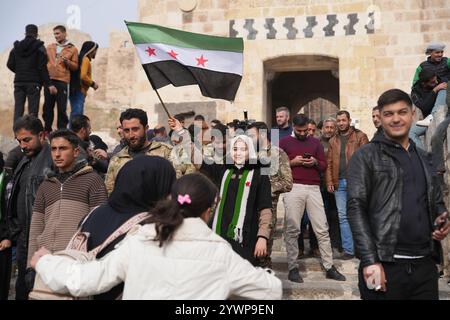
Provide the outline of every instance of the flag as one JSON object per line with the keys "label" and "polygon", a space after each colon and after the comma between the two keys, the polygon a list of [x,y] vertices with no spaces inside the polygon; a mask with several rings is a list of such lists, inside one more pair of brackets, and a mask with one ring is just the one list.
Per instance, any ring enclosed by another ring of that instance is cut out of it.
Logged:
{"label": "flag", "polygon": [[202,95],[213,98],[218,98],[233,101],[242,78],[243,68],[243,38],[231,38],[205,35],[177,30],[155,25],[131,22],[125,22],[127,26],[141,63],[153,88],[158,89],[169,84],[176,86],[199,85]]}

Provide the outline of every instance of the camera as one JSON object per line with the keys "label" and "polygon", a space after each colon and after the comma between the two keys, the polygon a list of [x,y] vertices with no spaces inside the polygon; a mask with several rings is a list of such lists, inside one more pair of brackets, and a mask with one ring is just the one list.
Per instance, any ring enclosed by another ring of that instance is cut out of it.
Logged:
{"label": "camera", "polygon": [[241,120],[235,119],[232,121],[232,125],[236,131],[239,129],[243,131],[246,131],[248,127],[251,123],[255,122],[255,120],[249,120],[248,118],[248,114],[247,110],[245,110],[243,111],[244,115],[244,120]]}

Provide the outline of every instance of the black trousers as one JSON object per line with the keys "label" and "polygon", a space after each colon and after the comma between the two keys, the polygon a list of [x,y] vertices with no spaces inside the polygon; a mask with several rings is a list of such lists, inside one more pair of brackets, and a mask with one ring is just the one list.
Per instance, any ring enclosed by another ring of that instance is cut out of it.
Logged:
{"label": "black trousers", "polygon": [[51,133],[54,117],[54,108],[56,102],[57,108],[57,129],[66,129],[69,121],[67,114],[68,87],[67,83],[60,81],[55,80],[51,80],[51,84],[53,84],[57,89],[57,95],[51,95],[47,87],[44,90],[45,101],[43,111],[43,117],[45,124],[45,130]]}
{"label": "black trousers", "polygon": [[38,117],[41,86],[37,83],[14,83],[14,96],[15,102],[14,117],[14,121],[23,116],[25,111],[25,103],[28,98],[28,113]]}
{"label": "black trousers", "polygon": [[25,281],[26,269],[27,265],[28,251],[27,253],[28,242],[21,239],[17,240],[16,254],[16,258],[18,271],[18,275],[17,280],[15,285],[16,293],[15,300],[28,300],[29,289]]}
{"label": "black trousers", "polygon": [[0,251],[0,300],[7,300],[8,298],[9,291],[10,287],[11,276],[12,260],[12,250],[13,249],[9,248],[2,251]]}
{"label": "black trousers", "polygon": [[439,274],[435,263],[430,257],[425,258],[410,260],[404,259],[393,262],[382,263],[385,272],[387,283],[387,292],[381,292],[368,289],[363,277],[362,270],[363,269],[359,268],[359,282],[358,284],[362,300],[439,300],[438,285]]}

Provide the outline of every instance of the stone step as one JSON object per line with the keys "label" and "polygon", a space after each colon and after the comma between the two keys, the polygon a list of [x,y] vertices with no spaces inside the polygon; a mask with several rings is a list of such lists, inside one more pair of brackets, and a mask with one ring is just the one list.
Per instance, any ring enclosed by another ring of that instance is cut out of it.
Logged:
{"label": "stone step", "polygon": [[[288,300],[356,300],[360,299],[358,284],[358,271],[359,260],[355,259],[349,260],[334,260],[335,267],[346,277],[346,281],[342,282],[329,279],[326,278],[319,258],[306,258],[298,260],[299,270],[305,283],[295,283],[288,280],[288,272],[286,252],[273,252],[272,257],[273,270],[275,271],[277,277],[281,279],[283,287],[283,299]],[[442,300],[450,300],[450,288],[445,278],[439,280],[439,298]]]}

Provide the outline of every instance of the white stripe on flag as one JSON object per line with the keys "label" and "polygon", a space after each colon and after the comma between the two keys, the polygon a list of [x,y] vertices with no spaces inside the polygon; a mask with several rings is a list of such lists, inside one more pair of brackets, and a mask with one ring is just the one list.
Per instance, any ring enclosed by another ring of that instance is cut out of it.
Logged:
{"label": "white stripe on flag", "polygon": [[[214,71],[237,74],[242,76],[243,70],[243,64],[242,66],[243,57],[242,53],[233,52],[185,48],[170,45],[155,43],[149,44],[135,44],[136,50],[142,64],[147,64],[160,61],[168,61],[172,60],[177,61],[186,66],[196,67]],[[177,54],[175,58],[168,53],[173,51]],[[200,64],[203,56],[204,66]]]}

